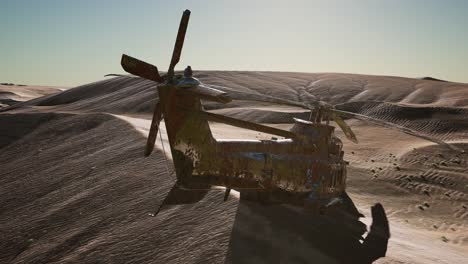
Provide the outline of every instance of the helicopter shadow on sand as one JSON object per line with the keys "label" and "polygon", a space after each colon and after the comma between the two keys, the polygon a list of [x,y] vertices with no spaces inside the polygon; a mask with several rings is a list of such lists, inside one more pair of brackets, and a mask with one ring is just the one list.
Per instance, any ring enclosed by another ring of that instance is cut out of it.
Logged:
{"label": "helicopter shadow on sand", "polygon": [[384,208],[379,202],[371,208],[372,216],[372,224],[366,238],[362,238],[367,231],[366,225],[358,220],[364,216],[359,213],[349,196],[344,193],[342,205],[329,210],[323,215],[308,213],[300,208],[288,206],[276,205],[265,206],[251,201],[240,200],[238,209],[231,235],[227,257],[225,263],[241,263],[371,263],[377,259],[385,256],[390,235],[388,222]]}

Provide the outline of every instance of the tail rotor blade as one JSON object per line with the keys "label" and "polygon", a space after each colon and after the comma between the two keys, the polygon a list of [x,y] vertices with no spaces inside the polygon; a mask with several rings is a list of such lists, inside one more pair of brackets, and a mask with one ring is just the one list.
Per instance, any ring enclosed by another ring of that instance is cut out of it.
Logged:
{"label": "tail rotor blade", "polygon": [[149,133],[145,150],[145,155],[146,157],[150,155],[153,151],[159,128],[160,122],[162,118],[162,111],[160,103],[158,102],[155,107],[155,108],[150,129]]}

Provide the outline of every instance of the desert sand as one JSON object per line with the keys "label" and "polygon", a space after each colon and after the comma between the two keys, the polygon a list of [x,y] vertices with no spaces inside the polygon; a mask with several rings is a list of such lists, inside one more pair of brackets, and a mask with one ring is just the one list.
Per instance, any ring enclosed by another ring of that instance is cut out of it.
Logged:
{"label": "desert sand", "polygon": [[58,93],[66,88],[53,87],[49,86],[41,86],[33,85],[35,86],[17,84],[9,83],[0,83],[0,108],[5,107],[21,102],[27,101],[35,98]]}
{"label": "desert sand", "polygon": [[[335,133],[344,140],[345,160],[350,162],[348,169],[347,194],[358,211],[355,215],[341,215],[334,211],[323,216],[308,214],[301,209],[283,205],[265,206],[239,199],[238,193],[233,192],[227,201],[223,202],[223,189],[215,188],[201,201],[195,204],[167,206],[155,217],[150,216],[167,194],[175,181],[174,169],[170,160],[164,127],[152,155],[147,158],[143,156],[152,110],[157,99],[155,83],[134,77],[121,76],[61,91],[28,89],[31,96],[0,108],[0,263],[358,263],[363,250],[361,243],[372,223],[371,206],[381,202],[389,222],[391,235],[385,257],[375,263],[466,263],[468,256],[468,155],[391,129],[382,128],[362,121],[347,119],[361,143],[355,144],[346,140],[338,127]],[[429,78],[417,79],[396,77],[330,73],[250,72],[202,71],[194,75],[207,84],[233,88],[232,95],[237,91],[269,95],[302,102],[317,98],[335,104],[337,108],[368,115],[414,129],[468,151],[468,84],[438,81]],[[307,115],[303,110],[266,103],[236,101],[228,104],[206,103],[205,108],[210,111],[286,129],[291,126],[292,118]],[[212,122],[213,135],[218,138],[268,138],[272,136]],[[2,96],[14,92],[14,87],[1,85]]]}

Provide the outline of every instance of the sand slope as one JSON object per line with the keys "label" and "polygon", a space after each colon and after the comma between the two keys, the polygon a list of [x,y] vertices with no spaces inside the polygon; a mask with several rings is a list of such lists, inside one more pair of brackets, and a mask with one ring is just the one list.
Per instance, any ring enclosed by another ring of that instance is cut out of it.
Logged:
{"label": "sand slope", "polygon": [[[159,141],[154,154],[147,159],[142,156],[151,110],[156,99],[154,83],[131,77],[119,77],[88,84],[6,108],[0,115],[0,223],[1,241],[0,262],[25,263],[306,263],[352,263],[361,260],[363,249],[359,241],[371,223],[370,207],[379,201],[386,210],[392,236],[388,245],[387,257],[379,259],[377,263],[463,263],[468,256],[468,189],[468,157],[399,132],[381,128],[355,120],[349,120],[361,143],[356,145],[344,140],[348,170],[348,192],[350,200],[365,217],[360,219],[358,215],[333,213],[323,217],[306,215],[300,210],[285,206],[266,207],[238,200],[235,193],[226,202],[222,202],[223,192],[215,189],[197,204],[172,206],[165,209],[155,218],[148,215],[164,198],[175,180],[170,162],[167,167]],[[317,96],[335,104],[342,109],[368,114],[420,130],[425,133],[457,144],[461,148],[468,150],[468,127],[467,123],[468,85],[455,83],[393,77],[340,74],[277,73],[267,72],[201,72],[197,75],[208,84],[234,87],[239,90],[272,95],[299,101],[310,100]],[[301,109],[295,109],[295,114],[285,113],[287,108],[266,104],[238,101],[227,105],[206,104],[212,111],[288,129],[291,117],[305,115]],[[264,138],[269,136],[214,123],[212,129],[216,137]],[[114,113],[122,116],[109,115],[101,112]]]}
{"label": "sand slope", "polygon": [[[4,143],[0,157],[2,168],[0,182],[2,211],[0,217],[2,238],[0,258],[1,262],[24,263],[165,263],[176,260],[182,262],[197,260],[220,262],[224,261],[230,230],[236,212],[235,199],[226,203],[216,202],[222,199],[222,193],[209,194],[208,203],[176,207],[162,213],[156,218],[148,216],[162,200],[174,182],[174,175],[166,173],[166,165],[159,151],[149,158],[142,158],[143,137],[127,123],[109,115],[102,114],[80,115],[58,114],[46,114],[47,121],[43,121],[40,126],[28,131],[19,123],[9,119],[8,124],[15,130],[19,125],[26,134],[21,138]],[[17,119],[34,121],[39,118],[44,118],[43,114],[15,115]],[[2,123],[9,118],[2,115],[0,119]]]}

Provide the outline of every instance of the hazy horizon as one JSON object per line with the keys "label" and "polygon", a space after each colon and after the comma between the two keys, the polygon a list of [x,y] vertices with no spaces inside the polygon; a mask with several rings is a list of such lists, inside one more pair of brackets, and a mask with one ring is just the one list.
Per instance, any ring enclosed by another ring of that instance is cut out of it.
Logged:
{"label": "hazy horizon", "polygon": [[41,1],[23,0],[7,0],[0,3],[0,30],[2,38],[0,45],[0,82],[60,86],[73,86],[104,79],[103,75],[109,73],[124,73],[119,64],[121,54],[125,53],[156,65],[164,72],[168,67],[181,14],[186,8],[192,11],[181,61],[178,65],[178,70],[190,64],[195,70],[237,70],[260,71],[316,72],[338,72],[409,77],[421,77],[428,76],[451,81],[468,83],[468,31],[466,27],[468,23],[468,1],[405,0],[314,1],[296,0],[276,2],[263,0],[249,1],[175,1],[171,2],[151,0],[126,1],[120,0],[91,0],[73,1],[45,0]]}

